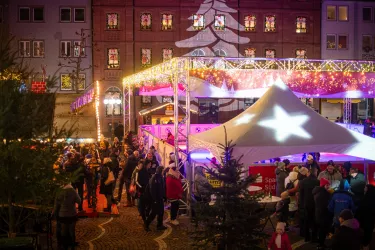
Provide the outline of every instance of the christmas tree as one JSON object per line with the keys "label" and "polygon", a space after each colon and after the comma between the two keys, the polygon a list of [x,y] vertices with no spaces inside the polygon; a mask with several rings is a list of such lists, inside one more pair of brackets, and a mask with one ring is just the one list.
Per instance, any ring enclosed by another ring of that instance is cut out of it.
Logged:
{"label": "christmas tree", "polygon": [[195,228],[193,235],[196,247],[200,248],[217,246],[218,249],[262,249],[262,245],[264,238],[268,236],[262,232],[261,220],[263,222],[266,215],[257,201],[262,194],[250,194],[248,190],[249,185],[254,182],[258,176],[251,176],[244,177],[244,172],[243,164],[240,163],[241,159],[235,159],[231,156],[236,146],[226,139],[224,145],[219,144],[223,152],[221,158],[222,165],[214,164],[216,169],[206,168],[207,173],[213,178],[221,182],[221,186],[216,188],[212,188],[212,194],[215,198],[214,203],[197,202],[194,206],[195,216]]}
{"label": "christmas tree", "polygon": [[[250,42],[249,38],[239,36],[237,31],[244,31],[245,29],[243,25],[239,24],[237,20],[231,15],[238,11],[226,5],[225,0],[205,0],[201,5],[197,13],[188,19],[193,21],[193,25],[186,30],[191,31],[197,31],[199,32],[192,37],[175,43],[177,47],[184,48],[198,48],[205,52],[204,56],[213,56],[217,55],[220,56],[237,57],[242,56],[237,49],[237,44],[245,44]],[[203,56],[199,53],[198,56]]]}

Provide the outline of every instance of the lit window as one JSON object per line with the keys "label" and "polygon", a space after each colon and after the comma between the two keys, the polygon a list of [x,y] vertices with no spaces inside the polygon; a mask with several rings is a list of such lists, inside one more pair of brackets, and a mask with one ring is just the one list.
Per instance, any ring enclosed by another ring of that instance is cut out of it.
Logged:
{"label": "lit window", "polygon": [[274,49],[266,49],[265,52],[265,57],[268,58],[275,58],[276,56],[276,50]]}
{"label": "lit window", "polygon": [[[122,114],[122,106],[121,101],[120,103],[110,104],[105,104],[106,108],[106,116],[113,116],[111,115],[117,116]],[[122,99],[121,91],[119,88],[115,87],[110,87],[105,93],[105,94],[104,98],[108,100],[115,99],[123,100]]]}
{"label": "lit window", "polygon": [[172,28],[173,19],[173,15],[169,14],[162,14],[162,30],[171,30]]}
{"label": "lit window", "polygon": [[372,45],[372,37],[369,35],[363,35],[362,40],[362,48],[363,52],[368,53],[373,50]]}
{"label": "lit window", "polygon": [[141,66],[143,67],[147,67],[151,66],[151,62],[152,56],[151,49],[150,49],[144,48],[146,49],[141,49]]}
{"label": "lit window", "polygon": [[327,20],[331,20],[332,21],[336,20],[336,6],[327,6]]}
{"label": "lit window", "polygon": [[30,57],[31,53],[30,48],[30,41],[19,41],[19,56],[22,57]]}
{"label": "lit window", "polygon": [[44,52],[45,50],[44,45],[44,41],[33,41],[33,57],[44,57]]}
{"label": "lit window", "polygon": [[348,49],[347,38],[347,36],[345,35],[338,35],[338,49]]}
{"label": "lit window", "polygon": [[143,13],[142,15],[141,13],[140,20],[141,30],[150,30],[152,29],[152,25],[151,21],[152,17],[150,13]]}
{"label": "lit window", "polygon": [[223,31],[225,28],[225,15],[215,15],[215,17],[214,26],[215,30]]}
{"label": "lit window", "polygon": [[216,49],[214,52],[215,56],[222,57],[224,57],[228,54],[222,49]]}
{"label": "lit window", "polygon": [[162,54],[163,58],[163,62],[172,59],[173,55],[173,49],[169,49],[171,48],[167,49],[163,49],[162,52],[163,50],[163,56]]}
{"label": "lit window", "polygon": [[200,30],[204,28],[204,15],[196,14],[194,15],[193,16],[193,28],[196,30]]}
{"label": "lit window", "polygon": [[73,86],[73,84],[71,78],[69,74],[61,74],[60,79],[61,84],[60,85],[61,90],[72,90]]}
{"label": "lit window", "polygon": [[265,32],[275,32],[276,30],[276,22],[275,18],[276,19],[274,15],[269,15],[265,17]]}
{"label": "lit window", "polygon": [[255,31],[256,29],[256,16],[254,15],[247,15],[249,16],[245,16],[244,25],[245,23],[245,31]]}
{"label": "lit window", "polygon": [[195,49],[191,54],[191,56],[200,57],[206,56],[205,55],[205,54],[203,50],[201,49]]}
{"label": "lit window", "polygon": [[336,49],[336,35],[327,35],[327,44],[326,48],[329,49]]}
{"label": "lit window", "polygon": [[71,8],[60,8],[60,22],[71,22]]}
{"label": "lit window", "polygon": [[71,55],[71,41],[61,41],[60,44],[60,56],[63,57],[70,57]]}
{"label": "lit window", "polygon": [[338,11],[339,9],[339,21],[348,21],[348,7],[346,6],[339,6]]}
{"label": "lit window", "polygon": [[33,8],[33,21],[36,22],[43,22],[44,20],[44,8],[42,7],[37,7]]}
{"label": "lit window", "polygon": [[372,8],[368,7],[366,7],[362,9],[363,21],[368,22],[372,21]]}
{"label": "lit window", "polygon": [[79,56],[84,57],[85,55],[85,43],[81,44],[81,41],[74,41],[74,45],[73,49],[74,53],[74,57],[81,57]]}
{"label": "lit window", "polygon": [[28,7],[19,7],[19,21],[24,21],[22,22],[29,21],[30,21],[30,8]]}
{"label": "lit window", "polygon": [[74,22],[85,22],[85,9],[83,8],[74,8]]}
{"label": "lit window", "polygon": [[251,58],[255,58],[256,53],[256,49],[254,48],[246,48],[244,51],[245,57]]}
{"label": "lit window", "polygon": [[307,54],[305,49],[297,49],[295,52],[296,59],[297,58],[301,59],[305,59],[307,58]]}
{"label": "lit window", "polygon": [[306,26],[306,20],[308,20],[304,17],[297,17],[296,22],[296,33],[306,33],[307,29],[306,28],[307,24]]}
{"label": "lit window", "polygon": [[106,16],[107,19],[106,20],[107,29],[118,29],[119,27],[119,20],[118,16],[119,17],[117,13],[107,13]]}
{"label": "lit window", "polygon": [[114,69],[119,68],[119,49],[115,48],[110,48],[112,49],[107,49],[107,67],[110,69]]}

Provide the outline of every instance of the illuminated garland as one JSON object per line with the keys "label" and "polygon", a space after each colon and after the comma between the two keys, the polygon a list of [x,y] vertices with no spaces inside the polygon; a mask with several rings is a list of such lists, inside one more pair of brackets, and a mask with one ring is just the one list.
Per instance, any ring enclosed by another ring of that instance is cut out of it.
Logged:
{"label": "illuminated garland", "polygon": [[96,87],[95,85],[96,90],[95,97],[95,108],[97,124],[97,136],[99,142],[101,139],[100,119],[99,107],[100,101],[100,92],[99,81],[96,81]]}

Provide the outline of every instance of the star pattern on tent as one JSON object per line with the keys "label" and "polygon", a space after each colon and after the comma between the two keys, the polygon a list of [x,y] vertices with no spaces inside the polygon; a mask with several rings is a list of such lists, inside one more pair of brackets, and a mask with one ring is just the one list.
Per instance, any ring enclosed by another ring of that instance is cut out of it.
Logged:
{"label": "star pattern on tent", "polygon": [[250,121],[255,115],[253,114],[245,114],[235,120],[235,125],[237,126],[243,124],[248,124]]}
{"label": "star pattern on tent", "polygon": [[286,112],[283,108],[278,105],[274,107],[274,119],[265,120],[258,122],[258,125],[269,128],[275,130],[275,137],[276,141],[280,142],[284,141],[293,135],[299,137],[309,139],[312,137],[302,126],[304,124],[311,118],[307,115],[299,114],[301,115],[291,115]]}

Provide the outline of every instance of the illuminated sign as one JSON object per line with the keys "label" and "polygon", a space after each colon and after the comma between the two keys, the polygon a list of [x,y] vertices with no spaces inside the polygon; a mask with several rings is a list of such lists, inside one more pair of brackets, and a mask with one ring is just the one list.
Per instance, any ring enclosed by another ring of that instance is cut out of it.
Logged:
{"label": "illuminated sign", "polygon": [[94,89],[91,89],[81,96],[76,99],[70,106],[71,107],[71,111],[74,112],[80,108],[92,102],[94,99],[95,92]]}

